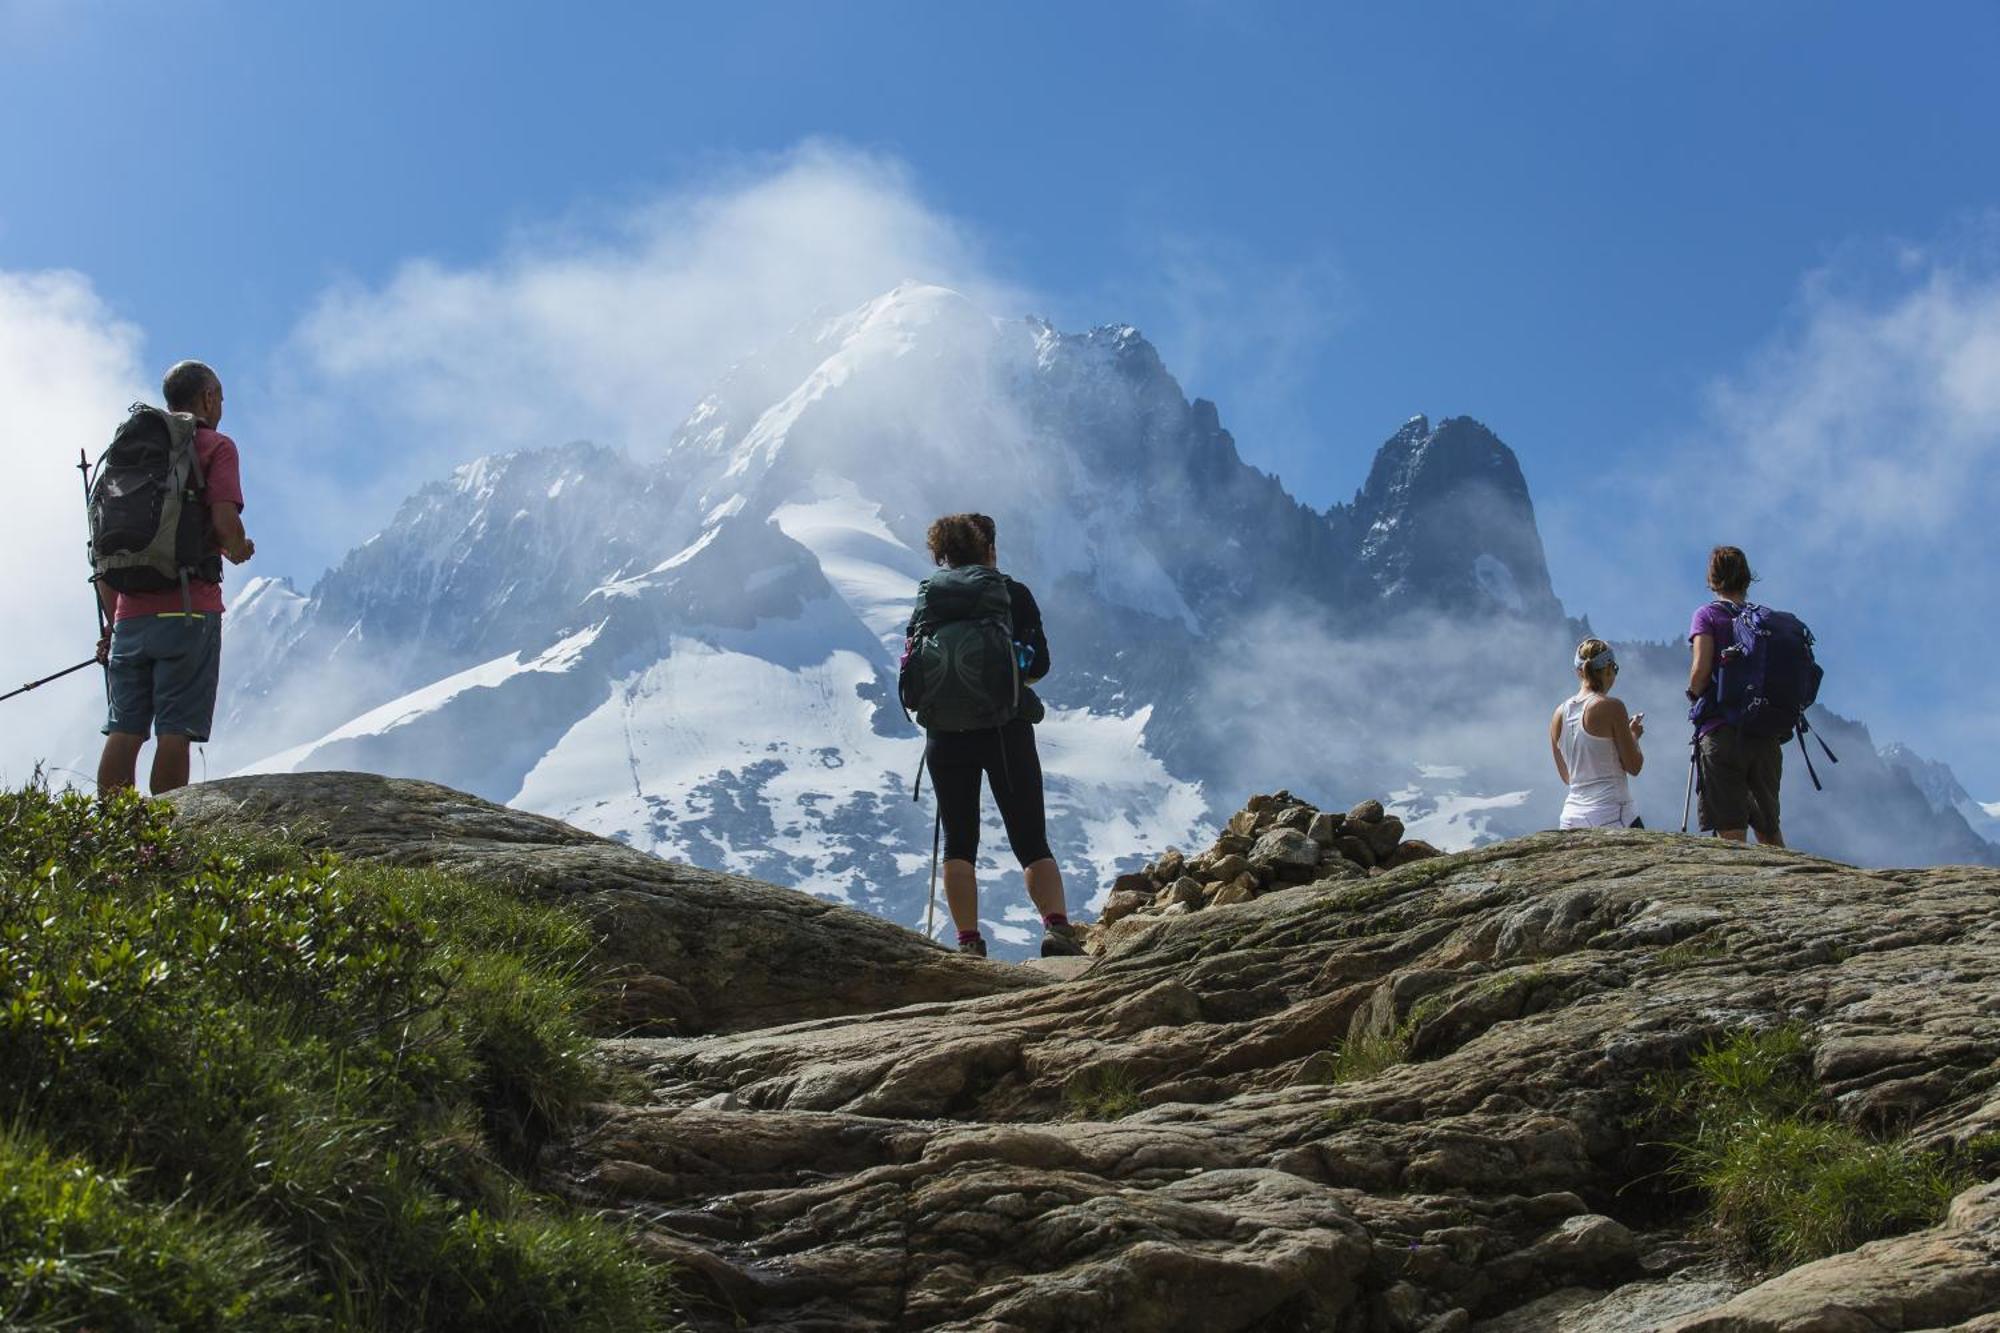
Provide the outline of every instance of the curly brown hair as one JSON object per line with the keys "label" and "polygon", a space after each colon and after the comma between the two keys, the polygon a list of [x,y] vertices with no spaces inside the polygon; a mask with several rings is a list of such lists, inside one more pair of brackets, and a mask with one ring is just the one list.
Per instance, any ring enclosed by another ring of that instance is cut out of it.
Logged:
{"label": "curly brown hair", "polygon": [[927,546],[936,564],[953,568],[985,562],[996,543],[996,525],[991,517],[977,513],[961,513],[943,516],[934,521],[927,532]]}
{"label": "curly brown hair", "polygon": [[1732,546],[1717,546],[1712,549],[1709,561],[1707,581],[1710,589],[1722,595],[1745,594],[1755,579],[1745,553],[1739,548]]}

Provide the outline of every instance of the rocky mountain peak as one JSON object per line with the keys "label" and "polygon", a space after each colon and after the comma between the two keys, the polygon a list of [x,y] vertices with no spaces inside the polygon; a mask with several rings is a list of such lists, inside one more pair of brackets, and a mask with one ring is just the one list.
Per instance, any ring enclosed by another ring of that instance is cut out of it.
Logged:
{"label": "rocky mountain peak", "polygon": [[1446,418],[1434,427],[1420,414],[1412,418],[1381,447],[1351,511],[1363,561],[1383,598],[1396,606],[1426,606],[1457,612],[1506,612],[1539,620],[1560,618],[1525,477],[1514,452],[1483,424],[1469,417]]}

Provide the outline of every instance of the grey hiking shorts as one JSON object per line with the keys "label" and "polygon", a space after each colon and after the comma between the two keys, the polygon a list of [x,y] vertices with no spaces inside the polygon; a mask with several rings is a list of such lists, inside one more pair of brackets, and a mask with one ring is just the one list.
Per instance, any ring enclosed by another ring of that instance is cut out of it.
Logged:
{"label": "grey hiking shorts", "polygon": [[104,734],[182,735],[195,742],[207,741],[212,723],[219,679],[221,616],[206,613],[135,616],[114,624],[107,673],[110,697],[109,714]]}
{"label": "grey hiking shorts", "polygon": [[1746,738],[1735,726],[1724,726],[1700,738],[1698,752],[1700,769],[1699,802],[1700,827],[1705,831],[1755,829],[1760,835],[1780,829],[1780,786],[1782,773],[1783,741],[1775,738]]}

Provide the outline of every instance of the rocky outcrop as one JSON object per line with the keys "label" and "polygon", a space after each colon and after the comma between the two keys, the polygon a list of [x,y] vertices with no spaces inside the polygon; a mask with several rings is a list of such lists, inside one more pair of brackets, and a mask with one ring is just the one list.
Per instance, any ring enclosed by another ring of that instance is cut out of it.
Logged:
{"label": "rocky outcrop", "polygon": [[1013,991],[1042,983],[1038,973],[963,958],[877,917],[753,880],[662,860],[554,820],[502,807],[436,784],[353,773],[321,772],[232,778],[186,788],[171,797],[184,821],[239,830],[287,831],[305,843],[361,859],[427,866],[520,887],[526,894],[571,905],[592,922],[615,991],[608,1018],[617,1030],[664,1034],[731,1032],[841,1014],[872,1013],[905,1005]]}
{"label": "rocky outcrop", "polygon": [[[1324,848],[1388,820],[1373,802],[1334,816],[1279,794],[1223,835],[1250,845],[1162,855],[1148,871],[1154,896],[1192,879],[1206,906],[1128,916],[1069,970],[1034,972],[962,961],[883,923],[765,886],[668,865],[565,827],[417,783],[310,774],[212,784],[177,796],[184,818],[293,830],[347,853],[501,878],[590,912],[616,958],[656,981],[683,1036],[606,1040],[629,1104],[603,1107],[544,1159],[546,1187],[629,1218],[647,1251],[674,1263],[697,1329],[1334,1330],[1344,1333],[1844,1333],[1848,1330],[2000,1329],[2000,873],[1975,867],[1870,873],[1796,854],[1633,830],[1554,833],[1370,872]],[[1942,1153],[1979,1177],[1938,1224],[1784,1272],[1752,1271],[1716,1243],[1695,1196],[1675,1193],[1654,1122],[1654,1081],[1721,1037],[1782,1027],[1806,1034],[1815,1104],[1857,1129]],[[1203,874],[1231,855],[1272,869],[1242,901],[1218,906]]]}
{"label": "rocky outcrop", "polygon": [[1915,1235],[1886,1240],[1785,1273],[1711,1309],[1671,1323],[1670,1333],[1798,1333],[1921,1329],[2000,1330],[2000,1222],[2000,1184],[1986,1184],[1956,1198],[1943,1225]]}
{"label": "rocky outcrop", "polygon": [[1667,1192],[1666,1161],[1644,1132],[1647,1079],[1741,1029],[1801,1024],[1815,1044],[1818,1095],[1854,1125],[1952,1148],[2000,1128],[1999,875],[1975,868],[1868,873],[1786,852],[1624,831],[1549,834],[1358,877],[1317,880],[1233,906],[1138,919],[1076,980],[1013,994],[690,1041],[613,1041],[607,1053],[652,1089],[648,1104],[613,1108],[564,1152],[556,1172],[579,1201],[627,1211],[709,1303],[693,1316],[698,1327],[1017,1330],[1460,1329],[1873,1329],[1942,1327],[1995,1311],[1988,1192],[1968,1194],[1942,1226],[1770,1279],[1726,1267],[1705,1240],[1695,1200]]}

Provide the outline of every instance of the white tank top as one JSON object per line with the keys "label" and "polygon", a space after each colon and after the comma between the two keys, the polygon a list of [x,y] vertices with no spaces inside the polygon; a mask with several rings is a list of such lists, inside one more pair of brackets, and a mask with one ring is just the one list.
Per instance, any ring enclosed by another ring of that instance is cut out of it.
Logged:
{"label": "white tank top", "polygon": [[1582,726],[1585,707],[1595,696],[1579,695],[1564,702],[1560,747],[1571,778],[1560,822],[1562,828],[1629,826],[1636,815],[1627,778],[1612,738],[1592,735]]}

